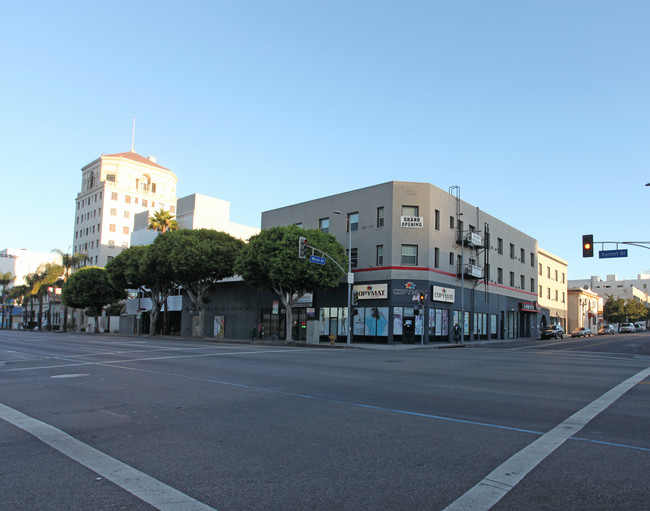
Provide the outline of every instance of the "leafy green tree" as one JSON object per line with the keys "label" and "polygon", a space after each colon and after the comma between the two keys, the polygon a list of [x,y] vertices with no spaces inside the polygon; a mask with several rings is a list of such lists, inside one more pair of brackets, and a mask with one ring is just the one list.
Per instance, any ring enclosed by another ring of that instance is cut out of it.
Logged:
{"label": "leafy green tree", "polygon": [[632,322],[643,321],[648,319],[648,308],[642,303],[631,298],[627,300],[625,309],[627,314],[628,320]]}
{"label": "leafy green tree", "polygon": [[106,265],[109,278],[116,287],[123,289],[141,289],[146,296],[150,298],[152,305],[150,313],[150,329],[151,335],[156,335],[156,327],[160,312],[168,297],[176,286],[171,278],[170,260],[159,244],[153,244],[144,246],[133,246],[123,251]]}
{"label": "leafy green tree", "polygon": [[87,314],[95,318],[95,327],[97,330],[99,323],[99,317],[104,307],[126,298],[126,293],[124,289],[120,289],[113,285],[109,279],[105,269],[96,267],[85,267],[72,274],[64,284],[62,292],[62,300],[64,304],[70,307],[81,309],[88,309]]}
{"label": "leafy green tree", "polygon": [[178,222],[174,218],[170,211],[165,210],[161,209],[155,212],[149,220],[148,227],[149,230],[154,230],[161,234],[170,231],[174,231],[179,229]]}
{"label": "leafy green tree", "polygon": [[603,318],[609,323],[620,323],[626,321],[627,312],[626,311],[626,304],[624,299],[615,297],[610,295],[605,302],[603,308]]}
{"label": "leafy green tree", "polygon": [[176,231],[168,231],[155,238],[153,245],[168,259],[170,266],[170,279],[181,286],[192,302],[199,315],[198,337],[204,337],[205,315],[204,307],[209,299],[209,293],[216,288],[217,282],[235,274],[235,263],[244,245],[244,242],[224,232],[207,229],[199,229],[193,230],[184,229]]}
{"label": "leafy green tree", "polygon": [[[85,262],[91,259],[85,254],[78,252],[75,253],[65,252],[59,249],[53,249],[52,252],[59,254],[61,257],[61,264],[64,269],[61,286],[61,288],[63,284],[69,277],[73,268],[77,267],[80,263]],[[64,305],[63,331],[67,333],[68,307]]]}
{"label": "leafy green tree", "polygon": [[344,247],[331,235],[316,229],[305,230],[295,226],[281,226],[264,230],[250,238],[239,259],[235,269],[247,284],[260,289],[273,291],[279,296],[286,310],[287,341],[292,341],[292,307],[307,293],[338,285],[342,276],[341,268],[329,261],[324,265],[311,263],[308,259],[298,258],[299,237],[303,236],[307,238],[308,244],[324,252],[339,263],[343,268],[347,268],[347,257]]}

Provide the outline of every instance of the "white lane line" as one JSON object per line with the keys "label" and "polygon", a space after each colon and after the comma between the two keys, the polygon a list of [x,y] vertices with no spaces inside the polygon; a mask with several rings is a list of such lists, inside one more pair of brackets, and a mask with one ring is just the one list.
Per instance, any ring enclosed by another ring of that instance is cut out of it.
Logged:
{"label": "white lane line", "polygon": [[458,499],[446,507],[443,511],[486,511],[490,509],[523,479],[530,472],[542,461],[564,443],[568,439],[577,433],[597,415],[607,408],[629,390],[649,376],[650,376],[650,366],[616,386],[529,445],[511,457]]}
{"label": "white lane line", "polygon": [[0,418],[29,433],[51,447],[114,483],[157,509],[164,511],[215,511],[214,509],[134,468],[107,455],[72,437],[59,429],[30,417],[20,412],[0,403]]}

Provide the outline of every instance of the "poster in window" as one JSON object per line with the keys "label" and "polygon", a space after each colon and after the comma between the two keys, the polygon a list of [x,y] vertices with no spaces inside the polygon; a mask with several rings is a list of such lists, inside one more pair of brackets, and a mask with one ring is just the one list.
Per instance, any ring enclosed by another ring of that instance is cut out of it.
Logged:
{"label": "poster in window", "polygon": [[403,335],[403,307],[395,307],[393,313],[393,335]]}
{"label": "poster in window", "polygon": [[437,323],[436,318],[437,311],[434,309],[428,309],[428,326],[429,334],[430,336],[437,335],[436,331],[436,327]]}
{"label": "poster in window", "polygon": [[338,328],[337,332],[339,336],[347,336],[348,321],[347,314],[347,308],[340,307],[342,308],[338,308],[338,316],[339,320],[338,323]]}
{"label": "poster in window", "polygon": [[377,315],[377,336],[388,336],[388,317],[389,311],[388,307],[376,307]]}
{"label": "poster in window", "polygon": [[353,323],[353,331],[354,335],[364,335],[365,310],[365,309],[361,307],[356,309],[358,313],[354,316]]}
{"label": "poster in window", "polygon": [[319,327],[319,335],[329,335],[329,308],[320,308]]}

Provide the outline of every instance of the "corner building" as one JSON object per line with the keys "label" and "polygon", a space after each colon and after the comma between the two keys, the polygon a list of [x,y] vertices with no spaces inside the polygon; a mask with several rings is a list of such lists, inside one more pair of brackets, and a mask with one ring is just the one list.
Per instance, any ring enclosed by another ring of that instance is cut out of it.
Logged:
{"label": "corner building", "polygon": [[[537,240],[527,235],[460,199],[460,190],[456,187],[449,193],[430,184],[394,181],[272,210],[262,213],[262,228],[295,224],[307,229],[318,229],[333,234],[344,247],[351,245],[350,257],[354,279],[353,292],[358,298],[352,317],[353,341],[358,342],[401,343],[453,341],[452,327],[457,323],[463,327],[463,336],[465,340],[502,339],[539,336],[539,309],[537,301]],[[332,334],[342,341],[347,335],[347,283],[345,277],[338,288],[317,292],[308,306],[317,315],[320,340],[325,342]],[[421,305],[418,300],[422,292],[426,298]]]}

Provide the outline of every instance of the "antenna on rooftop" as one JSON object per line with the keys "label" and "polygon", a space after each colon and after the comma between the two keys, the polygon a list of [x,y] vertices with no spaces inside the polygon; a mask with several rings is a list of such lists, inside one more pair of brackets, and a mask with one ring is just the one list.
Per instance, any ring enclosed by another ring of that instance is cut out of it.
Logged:
{"label": "antenna on rooftop", "polygon": [[132,141],[131,152],[135,152],[134,149],[135,130],[135,127],[136,119],[134,116],[133,120],[132,139]]}

